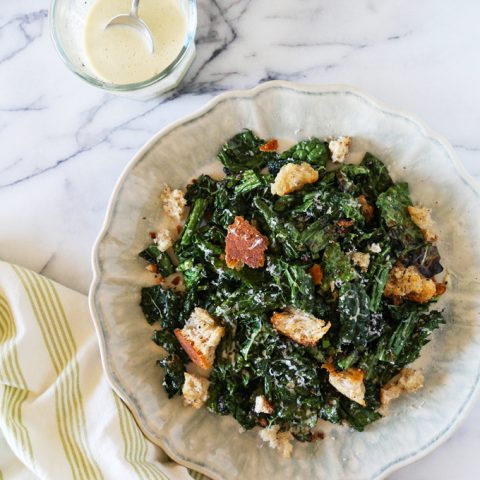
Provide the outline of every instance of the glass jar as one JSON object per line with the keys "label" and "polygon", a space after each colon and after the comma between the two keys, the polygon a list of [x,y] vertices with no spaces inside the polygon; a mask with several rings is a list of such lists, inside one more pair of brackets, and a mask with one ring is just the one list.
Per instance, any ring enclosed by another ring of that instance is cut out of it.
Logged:
{"label": "glass jar", "polygon": [[108,83],[101,79],[93,70],[87,61],[84,40],[85,23],[95,0],[52,0],[50,8],[50,27],[55,46],[62,59],[70,70],[84,80],[92,85],[116,94],[142,100],[146,100],[166,92],[178,86],[191,64],[195,54],[195,45],[194,40],[197,22],[196,0],[176,0],[177,5],[185,17],[187,29],[183,45],[175,59],[164,69],[153,77],[141,82],[125,84]]}

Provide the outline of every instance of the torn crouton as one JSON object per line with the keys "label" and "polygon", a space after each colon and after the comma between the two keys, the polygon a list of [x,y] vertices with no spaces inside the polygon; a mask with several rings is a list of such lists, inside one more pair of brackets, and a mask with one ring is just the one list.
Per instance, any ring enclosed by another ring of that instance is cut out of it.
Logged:
{"label": "torn crouton", "polygon": [[192,374],[185,372],[185,380],[182,388],[182,392],[184,400],[184,404],[187,406],[191,406],[197,409],[202,407],[206,401],[208,397],[209,382],[208,379]]}
{"label": "torn crouton", "polygon": [[257,395],[255,399],[255,405],[254,409],[255,413],[262,413],[269,414],[273,413],[273,408],[264,395]]}
{"label": "torn crouton", "polygon": [[384,296],[388,298],[404,298],[419,303],[423,303],[427,302],[436,295],[437,288],[434,281],[425,277],[421,274],[416,266],[410,266],[407,268],[398,262],[391,270],[386,284],[384,290]]}
{"label": "torn crouton", "polygon": [[274,183],[271,184],[271,193],[276,195],[283,196],[302,189],[305,184],[315,183],[318,179],[318,172],[307,163],[296,164],[292,163],[287,164],[282,166],[275,179]]}
{"label": "torn crouton", "polygon": [[404,368],[398,375],[393,378],[385,385],[380,389],[380,401],[382,406],[386,406],[393,400],[399,397],[403,392],[413,392],[423,388],[424,378],[422,372],[409,368]]}
{"label": "torn crouton", "polygon": [[421,230],[425,240],[429,242],[433,242],[437,240],[437,236],[433,231],[433,222],[430,215],[431,210],[427,208],[416,206],[408,206],[408,211],[412,220]]}
{"label": "torn crouton", "polygon": [[181,221],[183,219],[185,211],[186,203],[183,192],[177,189],[172,190],[167,184],[164,189],[162,193],[160,198],[165,212],[168,216],[177,221]]}
{"label": "torn crouton", "polygon": [[173,244],[173,240],[170,231],[166,229],[160,229],[156,234],[154,241],[158,248],[161,252],[164,252],[170,248]]}
{"label": "torn crouton", "polygon": [[321,366],[329,372],[329,383],[339,392],[351,400],[363,406],[366,405],[364,398],[365,394],[365,386],[363,382],[365,373],[361,370],[353,367],[343,371],[336,371],[332,363],[328,363]]}
{"label": "torn crouton", "polygon": [[349,255],[354,265],[359,266],[362,272],[366,272],[368,269],[370,262],[370,255],[367,253],[357,252],[353,252]]}
{"label": "torn crouton", "polygon": [[278,141],[275,139],[270,139],[264,144],[259,147],[259,150],[263,152],[273,152],[277,150],[278,148]]}
{"label": "torn crouton", "polygon": [[363,194],[358,197],[358,200],[361,206],[361,212],[366,221],[369,222],[373,219],[375,210],[373,206],[369,204],[365,196]]}
{"label": "torn crouton", "polygon": [[273,425],[273,426],[261,429],[259,432],[259,435],[262,440],[269,443],[270,448],[277,449],[284,458],[290,458],[293,448],[291,441],[293,440],[293,435],[289,431],[281,432],[279,425]]}
{"label": "torn crouton", "polygon": [[245,264],[252,268],[259,268],[264,266],[264,253],[268,246],[268,238],[262,234],[246,220],[240,216],[236,216],[233,224],[228,226],[226,241],[225,259],[228,267],[231,268],[241,269]]}
{"label": "torn crouton", "polygon": [[331,324],[317,318],[311,314],[293,307],[288,307],[284,312],[275,312],[271,318],[271,322],[276,330],[299,344],[306,346],[315,346],[322,337],[327,333],[331,326]]}
{"label": "torn crouton", "polygon": [[308,271],[310,274],[312,278],[314,286],[315,285],[320,285],[323,279],[323,271],[320,265],[318,264],[313,264],[313,265]]}
{"label": "torn crouton", "polygon": [[224,328],[218,325],[206,310],[197,307],[193,311],[185,325],[182,329],[175,329],[174,333],[179,342],[192,361],[199,367],[203,369],[208,369],[212,367],[215,357],[215,351],[225,332]]}
{"label": "torn crouton", "polygon": [[339,163],[343,163],[348,155],[349,153],[351,142],[351,138],[347,136],[341,136],[336,139],[329,142],[329,149],[331,153],[331,158],[332,162]]}

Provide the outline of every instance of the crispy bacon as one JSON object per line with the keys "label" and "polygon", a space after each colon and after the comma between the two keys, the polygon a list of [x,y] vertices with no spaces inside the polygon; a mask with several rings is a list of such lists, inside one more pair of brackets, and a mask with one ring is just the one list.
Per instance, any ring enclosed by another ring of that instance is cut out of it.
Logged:
{"label": "crispy bacon", "polygon": [[278,141],[275,139],[270,139],[264,144],[259,147],[260,151],[265,152],[273,152],[277,150],[278,146]]}
{"label": "crispy bacon", "polygon": [[367,222],[369,222],[373,219],[374,215],[374,207],[368,203],[367,199],[366,198],[363,194],[358,197],[359,202],[361,206],[361,212]]}
{"label": "crispy bacon", "polygon": [[310,275],[312,276],[314,286],[315,285],[320,285],[322,281],[323,277],[323,271],[320,265],[318,264],[313,264],[313,265],[309,270]]}

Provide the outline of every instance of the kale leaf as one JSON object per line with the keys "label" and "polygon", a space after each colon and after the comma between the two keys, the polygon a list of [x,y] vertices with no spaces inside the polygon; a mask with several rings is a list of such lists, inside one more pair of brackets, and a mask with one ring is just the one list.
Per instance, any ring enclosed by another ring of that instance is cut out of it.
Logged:
{"label": "kale leaf", "polygon": [[328,158],[329,152],[328,147],[328,143],[312,137],[311,139],[302,141],[291,148],[280,154],[277,158],[273,157],[268,161],[268,169],[271,174],[276,175],[282,166],[288,163],[301,163],[305,162],[310,164],[314,168],[320,172],[324,172]]}
{"label": "kale leaf", "polygon": [[182,306],[182,300],[181,296],[170,289],[165,289],[159,285],[141,288],[141,300],[140,305],[145,316],[148,322],[152,324],[160,320],[162,328],[168,328],[170,329],[179,327],[178,316]]}
{"label": "kale leaf", "polygon": [[239,173],[245,170],[252,170],[259,171],[266,166],[269,160],[276,157],[275,152],[264,152],[259,149],[266,142],[254,134],[251,130],[244,130],[230,139],[220,150],[217,156],[220,161],[224,166],[224,170],[226,174],[230,174]]}
{"label": "kale leaf", "polygon": [[139,256],[144,259],[151,264],[155,265],[158,273],[165,277],[173,273],[174,271],[174,267],[168,254],[159,250],[156,244],[150,244],[146,249],[139,253]]}
{"label": "kale leaf", "polygon": [[158,361],[157,364],[165,369],[165,374],[163,384],[164,388],[167,393],[169,398],[181,393],[182,388],[185,380],[184,376],[185,372],[184,365],[179,356],[175,354],[169,355],[165,358]]}

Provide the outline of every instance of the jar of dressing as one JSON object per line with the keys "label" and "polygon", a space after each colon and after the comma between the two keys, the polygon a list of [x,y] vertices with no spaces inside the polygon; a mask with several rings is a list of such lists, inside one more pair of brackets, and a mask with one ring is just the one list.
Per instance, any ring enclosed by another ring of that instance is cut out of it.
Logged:
{"label": "jar of dressing", "polygon": [[50,20],[52,35],[57,49],[65,64],[76,74],[91,84],[116,94],[144,100],[166,92],[179,84],[193,60],[195,52],[194,38],[197,20],[195,0],[140,0],[138,14],[150,29],[154,42],[154,53],[150,51],[142,35],[133,28],[122,26],[105,27],[112,17],[130,11],[131,0],[53,0],[51,5]]}

